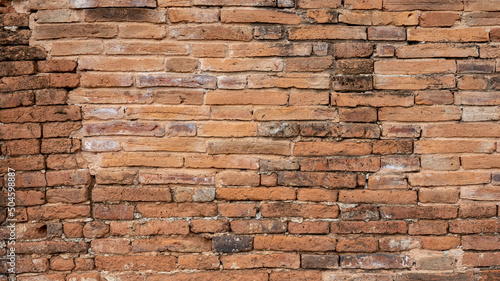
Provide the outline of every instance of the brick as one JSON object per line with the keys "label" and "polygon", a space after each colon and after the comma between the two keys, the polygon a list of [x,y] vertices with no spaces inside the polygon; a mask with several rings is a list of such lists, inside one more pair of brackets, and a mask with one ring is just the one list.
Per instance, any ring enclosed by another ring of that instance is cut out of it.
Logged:
{"label": "brick", "polygon": [[295,199],[295,192],[292,188],[280,187],[259,187],[257,188],[217,188],[217,198],[225,200],[291,200]]}
{"label": "brick", "polygon": [[258,131],[258,135],[262,136],[281,137],[291,137],[299,135],[299,125],[295,123],[289,122],[267,122],[259,124]]}
{"label": "brick", "polygon": [[206,88],[211,89],[215,88],[216,83],[216,79],[214,77],[207,75],[191,75],[169,74],[138,74],[137,77],[137,85],[139,88],[152,87],[164,86],[165,87],[176,87],[199,88]]}
{"label": "brick", "polygon": [[167,71],[176,72],[192,72],[196,69],[198,68],[199,62],[198,60],[189,58],[168,58],[166,61],[166,69]]}
{"label": "brick", "polygon": [[[167,203],[158,205],[153,203],[142,203],[136,205],[136,212],[140,214],[144,217],[180,217],[215,216],[217,207],[211,203]],[[160,208],[163,206],[165,208]]]}
{"label": "brick", "polygon": [[421,280],[438,281],[453,280],[470,281],[474,280],[474,276],[472,272],[458,273],[420,273],[414,272],[416,273],[404,273],[397,275],[396,280],[398,281]]}
{"label": "brick", "polygon": [[368,39],[371,40],[381,40],[390,41],[388,40],[395,41],[404,41],[406,38],[406,29],[402,27],[384,27],[380,26],[382,27],[369,27],[367,33],[368,31]]}
{"label": "brick", "polygon": [[[16,185],[18,188],[31,187],[41,187],[46,186],[46,181],[45,176],[43,173],[37,172],[25,172],[23,173],[17,173],[16,176],[15,181]],[[6,175],[5,178],[7,177]]]}
{"label": "brick", "polygon": [[476,173],[468,172],[431,172],[424,174],[414,174],[408,175],[408,179],[409,183],[413,186],[429,186],[452,185],[466,185],[486,183],[490,182],[490,173],[484,172],[474,172]]}
{"label": "brick", "polygon": [[434,91],[419,91],[415,97],[415,103],[421,105],[439,105],[452,104],[454,99],[454,98],[453,94],[449,91],[442,91],[438,90]]}
{"label": "brick", "polygon": [[100,74],[94,73],[83,73],[81,77],[81,86],[87,88],[111,87],[128,87],[133,84],[133,80],[132,75],[128,74],[106,73],[107,74],[98,73]]}
{"label": "brick", "polygon": [[308,9],[327,8],[337,8],[341,6],[341,1],[337,0],[330,1],[326,2],[326,3],[320,0],[298,0],[297,3],[297,7],[304,9]]}
{"label": "brick", "polygon": [[484,218],[495,217],[496,213],[497,213],[496,206],[497,205],[491,204],[465,204],[460,206],[459,213],[459,217],[462,218]]}
{"label": "brick", "polygon": [[405,251],[414,249],[419,248],[421,243],[420,238],[411,237],[405,236],[394,236],[390,237],[383,237],[379,239],[379,244],[380,250],[384,251],[395,252]]}
{"label": "brick", "polygon": [[275,75],[252,74],[248,76],[248,87],[253,89],[264,88],[293,88],[304,89],[308,88],[315,89],[328,89],[328,77],[323,74],[307,74],[299,73],[301,74],[293,73],[295,74]]}
{"label": "brick", "polygon": [[498,270],[483,270],[480,272],[481,278],[482,278],[486,281],[493,281],[498,278],[497,277],[499,272]]}
{"label": "brick", "polygon": [[231,8],[229,9],[222,9],[220,16],[222,23],[266,23],[283,24],[292,25],[302,23],[302,18],[294,13],[287,12],[275,11],[264,9],[245,9]]}
{"label": "brick", "polygon": [[67,100],[67,91],[62,89],[44,89],[40,90],[36,90],[35,93],[36,104],[39,105],[47,105],[66,104]]}
{"label": "brick", "polygon": [[17,76],[33,74],[35,73],[35,66],[34,62],[28,61],[8,61],[6,62],[0,62],[0,74],[2,77],[9,76]]}
{"label": "brick", "polygon": [[43,157],[39,156],[33,157],[23,157],[6,159],[0,160],[0,172],[4,173],[8,173],[8,168],[11,168],[17,171],[41,170],[45,168],[45,161]]}
{"label": "brick", "polygon": [[156,1],[152,0],[141,0],[137,1],[127,0],[71,0],[71,8],[86,8],[109,7],[156,7]]}
{"label": "brick", "polygon": [[229,168],[248,169],[253,170],[259,168],[258,158],[254,157],[241,156],[235,155],[212,155],[208,156],[200,155],[195,156],[190,156],[185,158],[185,166],[189,168]]}
{"label": "brick", "polygon": [[423,188],[419,190],[419,201],[423,203],[457,203],[459,195],[459,190],[455,188]]}
{"label": "brick", "polygon": [[213,22],[217,22],[219,18],[219,11],[214,9],[196,9],[192,8],[188,9],[182,8],[173,8],[168,11],[169,18],[171,23],[188,22],[204,23]]}
{"label": "brick", "polygon": [[469,186],[471,187],[462,187],[461,190],[461,198],[469,199],[474,200],[486,200],[484,201],[492,200],[496,200],[496,199],[499,195],[497,189],[493,187],[473,186]]}
{"label": "brick", "polygon": [[379,219],[379,213],[378,208],[372,205],[361,204],[359,205],[353,205],[341,206],[341,218],[344,220],[365,220],[363,221],[375,220]]}
{"label": "brick", "polygon": [[164,274],[152,275],[148,277],[148,281],[158,281],[165,280],[166,277],[170,280],[177,281],[198,279],[201,280],[207,280],[211,278],[216,278],[216,280],[227,281],[233,280],[252,281],[265,281],[268,279],[268,275],[267,271],[257,270],[230,270],[228,271],[222,271],[220,272],[216,271],[206,272],[186,273]]}
{"label": "brick", "polygon": [[79,218],[90,217],[90,207],[87,205],[63,205],[59,206],[51,206],[29,207],[27,211],[30,220],[41,220],[64,219],[68,219]]}
{"label": "brick", "polygon": [[155,235],[167,235],[178,234],[185,235],[189,233],[189,225],[187,221],[179,220],[172,221],[148,221],[144,222],[128,221],[111,221],[109,228],[106,224],[107,229],[99,234],[102,235],[109,233],[111,235],[130,235],[134,236]]}
{"label": "brick", "polygon": [[110,254],[126,254],[130,252],[130,240],[121,238],[108,238],[104,239],[96,239],[91,242],[91,247],[94,252],[101,254],[107,253]]}
{"label": "brick", "polygon": [[149,43],[141,42],[139,43],[135,42],[121,41],[116,42],[110,42],[105,44],[105,49],[108,54],[154,54],[177,55],[185,55],[189,53],[187,47],[187,45],[178,43],[161,43],[157,42]]}
{"label": "brick", "polygon": [[330,156],[343,155],[364,155],[372,153],[372,144],[369,142],[351,142],[345,141],[343,142],[299,142],[295,145],[294,150],[294,155],[299,156],[325,156],[332,155]]}
{"label": "brick", "polygon": [[437,221],[421,220],[416,222],[409,225],[408,233],[412,235],[429,235],[427,234],[441,235],[446,234],[448,227],[448,223],[444,221]]}
{"label": "brick", "polygon": [[136,253],[143,252],[162,252],[166,251],[179,252],[199,252],[197,251],[205,252],[211,250],[211,245],[210,240],[202,237],[184,237],[180,238],[160,237],[153,237],[155,238],[137,239],[132,242],[132,252]]}
{"label": "brick", "polygon": [[357,57],[362,58],[371,56],[373,52],[373,43],[356,42],[354,43],[337,43],[333,44],[333,54],[335,58],[353,58]]}
{"label": "brick", "polygon": [[30,92],[20,92],[16,93],[5,93],[0,96],[0,108],[11,108],[16,107],[33,105],[34,103],[34,95]]}
{"label": "brick", "polygon": [[334,26],[312,26],[308,27],[293,27],[289,29],[289,40],[315,40],[319,39],[324,40],[326,39],[331,40],[337,39],[352,40],[363,40],[367,38],[366,32],[365,28],[356,27]]}
{"label": "brick", "polygon": [[351,9],[369,10],[374,9],[382,9],[382,1],[380,0],[371,0],[367,1],[361,0],[348,0],[343,4]]}
{"label": "brick", "polygon": [[290,143],[287,141],[261,140],[253,139],[235,140],[231,139],[231,140],[216,140],[208,142],[208,153],[211,154],[271,154],[286,155],[290,155]]}
{"label": "brick", "polygon": [[254,248],[257,250],[289,251],[331,251],[335,250],[336,243],[336,239],[328,237],[320,236],[301,236],[301,237],[278,235],[266,236],[257,235],[254,240]]}
{"label": "brick", "polygon": [[382,157],[380,166],[382,171],[391,172],[417,171],[421,170],[420,169],[420,163],[419,158],[411,157],[395,157],[392,156],[388,157]]}
{"label": "brick", "polygon": [[274,220],[235,220],[231,222],[231,229],[234,233],[239,234],[248,234],[269,233],[284,233],[287,229],[286,223]]}
{"label": "brick", "polygon": [[285,59],[285,70],[288,72],[316,71],[322,71],[328,69],[332,66],[333,61],[331,57],[312,57],[310,58],[291,58]]}
{"label": "brick", "polygon": [[301,266],[302,268],[313,269],[333,269],[338,268],[339,256],[335,255],[316,255],[305,254],[301,255]]}
{"label": "brick", "polygon": [[134,206],[126,205],[111,205],[95,204],[93,210],[93,216],[98,219],[115,220],[120,220],[133,219],[134,210]]}
{"label": "brick", "polygon": [[394,57],[395,53],[395,47],[392,45],[377,45],[376,50],[375,52],[377,57]]}
{"label": "brick", "polygon": [[140,270],[172,270],[175,268],[176,258],[172,256],[125,256],[127,257],[119,256],[106,256],[100,255],[95,257],[95,265],[97,270],[121,271]]}
{"label": "brick", "polygon": [[437,141],[433,140],[421,140],[415,142],[415,147],[414,151],[419,154],[440,153],[492,153],[495,149],[495,143],[488,142],[484,141],[464,141],[442,140]]}
{"label": "brick", "polygon": [[452,219],[457,217],[457,208],[453,206],[443,205],[435,205],[433,206],[405,206],[401,207],[389,206],[382,206],[379,208],[380,210],[381,217],[385,219],[396,219],[394,220],[403,219]]}
{"label": "brick", "polygon": [[339,238],[336,251],[339,252],[373,252],[377,251],[378,247],[378,242],[376,239],[367,237],[361,237],[357,238]]}
{"label": "brick", "polygon": [[404,255],[392,254],[378,254],[366,255],[363,254],[359,255],[340,255],[340,266],[343,268],[351,268],[374,269],[394,269],[409,268],[411,264],[408,256]]}
{"label": "brick", "polygon": [[408,40],[411,41],[441,42],[483,42],[489,40],[489,36],[488,32],[481,28],[459,29],[450,29],[446,30],[442,29],[428,28],[430,29],[408,29]]}
{"label": "brick", "polygon": [[449,27],[453,25],[457,20],[460,20],[460,15],[456,13],[438,12],[436,13],[426,13],[422,14],[419,21],[419,25],[423,27]]}
{"label": "brick", "polygon": [[343,158],[331,158],[327,159],[321,158],[311,158],[305,159],[300,162],[302,172],[303,171],[373,171],[371,172],[377,171],[380,167],[380,162],[378,157],[358,158],[349,158],[345,157]]}
{"label": "brick", "polygon": [[373,80],[372,76],[359,76],[348,75],[344,76],[334,76],[332,86],[334,90],[339,91],[368,91],[373,89]]}
{"label": "brick", "polygon": [[414,103],[414,97],[406,94],[380,93],[332,93],[332,105],[345,106],[349,107],[366,106],[380,107],[391,106],[412,106]]}
{"label": "brick", "polygon": [[297,254],[285,253],[283,254],[244,254],[223,256],[221,259],[222,266],[226,269],[233,269],[266,268],[300,268],[300,256]]}
{"label": "brick", "polygon": [[74,260],[71,258],[65,259],[61,257],[54,257],[50,259],[50,268],[54,270],[61,271],[66,271],[71,270],[75,267]]}
{"label": "brick", "polygon": [[129,71],[127,72],[136,71],[158,71],[163,69],[163,62],[157,58],[145,57],[141,57],[140,59],[134,58],[125,58],[121,57],[119,58],[113,57],[102,57],[86,56],[78,60],[79,69],[83,70],[104,71]]}
{"label": "brick", "polygon": [[409,204],[416,203],[417,198],[417,194],[412,191],[394,190],[349,190],[351,191],[344,190],[339,191],[339,202],[352,203],[367,203],[390,204]]}
{"label": "brick", "polygon": [[40,153],[40,141],[35,139],[25,139],[21,140],[17,140],[9,141],[5,142],[5,146],[2,147],[2,154],[5,155],[15,156],[24,155],[36,154]]}
{"label": "brick", "polygon": [[312,52],[312,44],[308,43],[238,43],[231,45],[229,49],[229,53],[231,57],[256,57],[279,56],[309,56]]}
{"label": "brick", "polygon": [[456,248],[460,247],[461,241],[460,237],[448,236],[442,237],[426,236],[422,236],[421,238],[420,236],[421,244],[423,249],[436,250],[448,250]]}
{"label": "brick", "polygon": [[338,116],[337,110],[332,108],[318,107],[300,107],[296,106],[294,107],[266,108],[266,107],[259,108],[254,110],[253,114],[256,120],[262,121],[281,120],[337,120]]}
{"label": "brick", "polygon": [[464,6],[464,10],[467,11],[497,11],[499,10],[496,2],[491,0],[484,1],[472,0],[468,0],[470,1],[465,1]]}
{"label": "brick", "polygon": [[183,269],[216,269],[219,267],[220,261],[219,263],[219,258],[216,256],[194,255],[181,255],[183,256],[179,256],[178,261],[179,267]]}
{"label": "brick", "polygon": [[210,26],[206,26],[190,27],[185,26],[179,27],[172,27],[171,32],[172,36],[178,40],[223,40],[246,41],[250,41],[253,37],[251,28],[245,27],[214,26]]}
{"label": "brick", "polygon": [[398,90],[404,89],[409,90],[440,89],[453,88],[455,87],[455,77],[451,75],[441,75],[430,77],[408,76],[396,76],[374,75],[373,86],[375,89]]}
{"label": "brick", "polygon": [[500,241],[497,237],[487,235],[489,236],[463,236],[462,239],[462,247],[466,250],[493,250],[497,249],[500,243]]}
{"label": "brick", "polygon": [[286,92],[271,90],[245,90],[241,91],[219,90],[211,91],[206,94],[206,104],[223,105],[286,105],[288,98],[288,96]]}
{"label": "brick", "polygon": [[462,2],[458,0],[444,1],[437,1],[427,0],[416,3],[412,1],[406,0],[388,0],[383,2],[383,8],[389,10],[401,11],[412,10],[458,10],[462,10],[464,6]]}
{"label": "brick", "polygon": [[263,217],[292,217],[315,218],[337,218],[338,216],[339,210],[338,206],[333,205],[311,204],[301,204],[279,203],[265,203],[261,205],[260,211]]}
{"label": "brick", "polygon": [[357,108],[339,108],[339,120],[342,122],[375,122],[377,119],[377,113],[376,109],[370,108],[359,107]]}
{"label": "brick", "polygon": [[344,187],[355,187],[356,183],[356,179],[354,175],[350,174],[335,173],[321,172],[278,172],[278,185],[297,186],[321,186],[333,188]]}
{"label": "brick", "polygon": [[46,198],[48,203],[60,203],[58,202],[67,203],[80,203],[84,202],[88,200],[87,190],[83,189],[51,189],[53,190],[48,190],[46,193]]}
{"label": "brick", "polygon": [[427,58],[450,57],[460,57],[458,58],[466,57],[478,57],[479,53],[476,48],[455,44],[431,43],[426,44],[406,45],[396,48],[396,56],[399,58]]}
{"label": "brick", "polygon": [[464,253],[463,262],[464,266],[479,267],[493,266],[497,264],[500,258],[500,255],[496,252],[481,253],[477,253],[467,252],[469,253]]}
{"label": "brick", "polygon": [[329,222],[323,221],[304,221],[300,223],[294,222],[289,222],[288,227],[288,229],[289,233],[296,234],[322,234],[329,233]]}
{"label": "brick", "polygon": [[337,23],[339,14],[336,11],[332,10],[323,10],[317,9],[319,10],[313,9],[315,10],[309,10],[307,11],[307,15],[308,17],[313,19],[318,23]]}
{"label": "brick", "polygon": [[106,188],[94,188],[92,191],[92,200],[96,202],[117,201],[163,201],[167,202],[172,200],[169,190],[164,188],[143,188],[139,189],[135,188],[118,188],[108,187]]}
{"label": "brick", "polygon": [[178,89],[174,90],[168,90],[156,91],[153,95],[154,102],[160,104],[169,104],[176,105],[180,104],[191,105],[199,105],[203,104],[203,98],[204,94],[203,91],[194,89]]}
{"label": "brick", "polygon": [[150,22],[156,23],[165,22],[165,16],[158,12],[153,10],[137,8],[98,8],[92,9],[85,10],[85,21],[88,22]]}
{"label": "brick", "polygon": [[4,26],[20,26],[25,27],[29,25],[29,16],[26,14],[8,13],[1,16],[0,17],[0,23]]}
{"label": "brick", "polygon": [[357,221],[350,221],[346,222],[340,221],[338,222],[332,222],[330,227],[331,233],[352,234],[364,233],[383,234],[397,234],[395,233],[403,234],[407,232],[407,226],[406,222],[402,221],[373,221],[369,222]]}
{"label": "brick", "polygon": [[223,89],[243,89],[246,87],[247,83],[246,76],[242,76],[236,75],[234,76],[219,76],[217,82],[217,84],[218,88]]}
{"label": "brick", "polygon": [[102,167],[117,167],[126,166],[133,167],[137,166],[156,167],[181,167],[183,162],[182,157],[177,156],[169,154],[160,153],[140,152],[130,152],[128,153],[111,153],[103,154],[102,163]]}
{"label": "brick", "polygon": [[[469,26],[492,26],[497,25],[498,21],[497,12],[484,12],[472,11],[474,12],[469,12],[464,14],[462,17],[462,21],[468,25]],[[493,28],[490,32],[490,38],[493,38],[494,33],[494,29]]]}
{"label": "brick", "polygon": [[311,106],[318,105],[325,105],[329,104],[330,100],[330,95],[329,93],[325,91],[320,91],[322,92],[315,92],[312,96],[310,93],[304,92],[294,92],[290,93],[289,100],[289,105],[292,106],[302,106],[313,105]]}
{"label": "brick", "polygon": [[383,154],[381,155],[390,154],[408,154],[412,152],[413,148],[413,144],[411,141],[399,140],[378,140],[373,143],[373,153],[376,154]]}
{"label": "brick", "polygon": [[419,125],[409,124],[388,123],[384,123],[383,126],[382,135],[385,137],[397,138],[406,137],[419,137],[421,134],[421,129]]}
{"label": "brick", "polygon": [[217,236],[212,239],[212,247],[214,251],[219,252],[231,253],[240,252],[244,252],[249,251],[253,249],[253,238],[249,236],[236,236],[227,235],[223,236]]}
{"label": "brick", "polygon": [[117,35],[117,26],[110,24],[102,24],[76,23],[71,25],[71,28],[68,28],[67,25],[60,24],[46,25],[40,25],[35,27],[33,35],[37,39],[43,40],[46,39],[71,38],[83,37],[106,38],[111,38]]}
{"label": "brick", "polygon": [[434,60],[411,60],[383,61],[376,61],[374,65],[375,73],[386,74],[402,74],[406,75],[411,74],[416,74],[455,73],[456,71],[456,65],[455,61],[449,60],[439,59]]}
{"label": "brick", "polygon": [[103,51],[103,46],[101,42],[95,41],[94,40],[90,41],[79,41],[78,42],[70,41],[61,41],[55,42],[51,44],[51,50],[53,55],[58,56],[76,55],[85,54],[99,54]]}
{"label": "brick", "polygon": [[210,115],[209,107],[196,106],[180,106],[176,107],[168,106],[130,106],[126,108],[125,113],[126,117],[132,119],[139,119],[137,118],[152,120],[176,120],[180,121],[189,120],[200,120],[207,119]]}
{"label": "brick", "polygon": [[298,189],[297,194],[297,200],[304,201],[312,201],[317,202],[328,201],[333,202],[337,201],[337,192],[332,190],[318,189],[313,189],[306,188],[302,189]]}
{"label": "brick", "polygon": [[206,151],[205,144],[202,139],[181,137],[177,137],[175,138],[169,138],[168,140],[164,140],[157,138],[147,138],[139,139],[141,138],[130,139],[123,142],[123,147],[125,151],[168,151],[173,152],[177,151],[194,152],[202,152]]}

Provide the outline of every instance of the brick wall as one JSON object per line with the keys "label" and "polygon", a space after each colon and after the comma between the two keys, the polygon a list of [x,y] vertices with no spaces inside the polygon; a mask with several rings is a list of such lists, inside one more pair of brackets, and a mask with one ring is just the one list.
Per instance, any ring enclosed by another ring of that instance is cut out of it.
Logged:
{"label": "brick wall", "polygon": [[[182,280],[255,281],[305,280],[320,281],[500,280],[500,147],[500,1],[494,0],[31,0],[0,3],[0,172],[3,189],[0,236],[5,242],[9,237],[7,203],[8,166],[16,170],[16,273],[9,276],[24,281],[135,281]],[[0,281],[8,280],[8,264],[2,259]],[[7,255],[7,245],[0,242],[0,256]]]}

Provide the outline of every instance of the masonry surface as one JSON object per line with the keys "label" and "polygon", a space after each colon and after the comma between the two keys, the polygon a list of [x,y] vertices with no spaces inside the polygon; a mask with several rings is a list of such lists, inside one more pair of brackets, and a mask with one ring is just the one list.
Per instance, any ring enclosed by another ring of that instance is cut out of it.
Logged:
{"label": "masonry surface", "polygon": [[[246,281],[370,281],[487,281],[500,280],[500,1],[494,0],[16,0],[0,2],[0,183],[3,187],[0,199],[0,281],[185,281],[189,280]],[[7,256],[7,168],[16,169],[16,274],[8,274]]]}

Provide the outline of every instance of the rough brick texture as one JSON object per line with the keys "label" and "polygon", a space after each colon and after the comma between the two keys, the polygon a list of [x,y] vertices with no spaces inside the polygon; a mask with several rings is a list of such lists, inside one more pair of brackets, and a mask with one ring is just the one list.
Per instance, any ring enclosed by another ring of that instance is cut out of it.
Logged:
{"label": "rough brick texture", "polygon": [[[500,2],[496,0],[17,0],[0,2],[0,183],[3,187],[0,199],[0,239],[8,239],[7,168],[16,169],[16,274],[8,274],[4,257],[0,259],[0,280],[123,281],[187,280],[248,281],[316,280],[321,281],[500,280],[500,147]],[[7,245],[0,242],[0,257],[7,254]]]}

